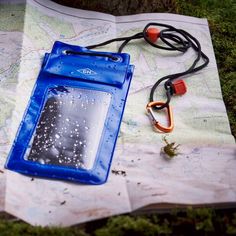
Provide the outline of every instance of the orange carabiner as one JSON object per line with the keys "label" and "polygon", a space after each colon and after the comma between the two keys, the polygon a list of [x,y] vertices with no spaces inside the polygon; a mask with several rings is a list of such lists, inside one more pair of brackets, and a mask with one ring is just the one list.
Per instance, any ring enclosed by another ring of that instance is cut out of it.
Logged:
{"label": "orange carabiner", "polygon": [[159,101],[155,101],[153,102],[149,102],[146,107],[147,111],[151,118],[154,126],[155,126],[155,128],[163,132],[168,133],[172,131],[174,127],[173,116],[172,110],[170,106],[169,107],[169,103],[167,107],[166,106],[167,110],[168,118],[169,122],[168,127],[166,127],[160,124],[156,119],[154,115],[152,107],[164,105],[165,103],[166,102]]}

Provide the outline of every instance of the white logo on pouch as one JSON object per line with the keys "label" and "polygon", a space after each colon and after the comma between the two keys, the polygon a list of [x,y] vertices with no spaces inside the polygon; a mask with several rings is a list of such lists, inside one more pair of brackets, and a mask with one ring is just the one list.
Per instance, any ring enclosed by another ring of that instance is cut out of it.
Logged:
{"label": "white logo on pouch", "polygon": [[98,74],[96,72],[88,68],[86,68],[77,70],[79,72],[86,75],[93,75]]}

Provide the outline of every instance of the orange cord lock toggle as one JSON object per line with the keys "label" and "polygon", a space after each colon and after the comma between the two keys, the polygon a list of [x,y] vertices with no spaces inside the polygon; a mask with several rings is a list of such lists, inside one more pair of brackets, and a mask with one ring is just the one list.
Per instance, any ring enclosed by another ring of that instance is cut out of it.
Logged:
{"label": "orange cord lock toggle", "polygon": [[186,93],[187,89],[187,87],[185,81],[181,80],[176,80],[178,81],[173,82],[173,87],[175,96],[176,95],[182,95]]}
{"label": "orange cord lock toggle", "polygon": [[146,108],[148,113],[149,114],[154,126],[156,129],[165,133],[168,133],[172,131],[174,127],[173,116],[172,110],[170,106],[169,105],[165,108],[167,108],[168,124],[169,126],[166,127],[160,124],[156,119],[153,112],[153,107],[160,106],[165,104],[165,102],[158,101],[154,101],[147,104]]}
{"label": "orange cord lock toggle", "polygon": [[160,30],[157,28],[149,27],[151,28],[148,28],[146,32],[147,34],[148,39],[153,43],[155,43],[159,37],[160,35]]}

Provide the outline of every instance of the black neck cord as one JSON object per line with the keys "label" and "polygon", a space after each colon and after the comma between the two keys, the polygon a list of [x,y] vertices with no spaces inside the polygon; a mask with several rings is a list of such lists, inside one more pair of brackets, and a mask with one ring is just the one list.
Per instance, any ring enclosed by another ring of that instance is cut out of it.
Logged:
{"label": "black neck cord", "polygon": [[[163,80],[165,81],[164,85],[166,92],[167,100],[163,105],[155,106],[155,109],[159,110],[164,108],[168,106],[171,100],[171,96],[175,94],[174,88],[172,82],[178,78],[198,71],[206,67],[209,62],[209,58],[201,51],[201,46],[198,40],[190,34],[182,29],[178,29],[170,25],[150,22],[144,27],[143,32],[138,33],[128,37],[115,38],[104,42],[99,44],[87,46],[88,49],[92,49],[97,47],[102,46],[118,41],[124,41],[119,47],[118,52],[121,53],[124,48],[131,40],[144,38],[147,43],[156,48],[165,50],[174,51],[178,51],[184,53],[190,48],[191,48],[195,51],[197,55],[191,66],[185,71],[165,76],[159,79],[153,86],[150,93],[149,101],[152,102],[154,101],[154,94],[157,88]],[[164,27],[165,29],[161,30],[159,36],[160,39],[164,45],[164,46],[159,45],[151,41],[147,33],[148,29],[152,26]],[[202,58],[204,62],[200,65],[197,65]]]}

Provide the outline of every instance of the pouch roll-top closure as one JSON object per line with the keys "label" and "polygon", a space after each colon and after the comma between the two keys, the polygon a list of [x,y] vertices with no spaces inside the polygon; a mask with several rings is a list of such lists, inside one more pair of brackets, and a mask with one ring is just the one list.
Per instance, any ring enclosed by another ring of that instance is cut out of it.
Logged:
{"label": "pouch roll-top closure", "polygon": [[55,42],[52,52],[43,63],[42,71],[49,74],[58,75],[64,77],[73,78],[77,80],[92,82],[102,83],[107,84],[121,88],[129,72],[129,68],[130,56],[125,53],[115,53],[95,51],[88,50],[87,48],[65,44],[60,42]]}

